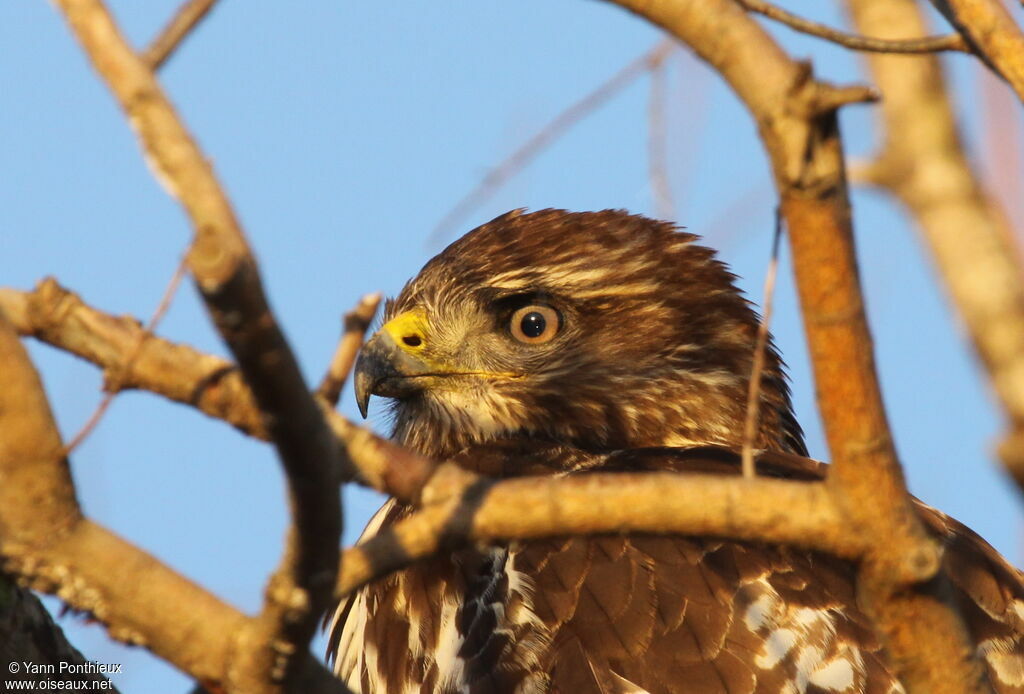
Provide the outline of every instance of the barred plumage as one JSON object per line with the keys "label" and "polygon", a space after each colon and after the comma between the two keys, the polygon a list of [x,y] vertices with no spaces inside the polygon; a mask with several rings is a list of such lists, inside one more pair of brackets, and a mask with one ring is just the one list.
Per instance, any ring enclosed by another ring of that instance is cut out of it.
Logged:
{"label": "barred plumage", "polygon": [[[735,474],[758,318],[714,253],[668,224],[616,211],[582,213],[549,210],[504,215],[468,234],[434,258],[386,309],[386,325],[365,347],[355,374],[361,408],[371,393],[392,397],[396,440],[421,452],[499,477],[647,470]],[[362,589],[338,607],[329,637],[336,670],[355,690],[365,692],[531,692],[844,693],[901,692],[869,621],[857,607],[853,566],[834,558],[790,548],[709,538],[620,536],[557,539],[460,550],[399,572]],[[1020,574],[970,531],[921,504],[923,520],[947,544],[946,565],[996,692],[1024,692],[1024,592]],[[760,473],[805,480],[821,479],[822,467],[806,459],[801,430],[793,415],[781,359],[769,344],[761,398]],[[409,510],[389,501],[370,524],[368,535],[400,518]]]}

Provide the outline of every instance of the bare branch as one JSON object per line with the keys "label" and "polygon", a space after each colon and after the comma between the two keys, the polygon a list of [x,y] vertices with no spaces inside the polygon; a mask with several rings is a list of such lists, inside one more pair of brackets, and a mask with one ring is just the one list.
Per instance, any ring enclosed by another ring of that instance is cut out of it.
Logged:
{"label": "bare branch", "polygon": [[[867,60],[874,78],[886,96],[880,107],[885,135],[881,150],[869,167],[871,182],[891,192],[909,209],[919,226],[951,296],[968,329],[974,347],[988,371],[1011,428],[1000,448],[1000,455],[1019,486],[1024,491],[1024,279],[1007,216],[994,197],[984,189],[959,137],[955,113],[939,61],[933,58],[911,61],[874,55]],[[922,12],[912,0],[847,0],[854,21],[861,30],[884,34],[895,29],[924,31],[926,23]]]}
{"label": "bare branch", "polygon": [[911,54],[932,53],[946,51],[971,52],[971,49],[959,34],[952,34],[911,39],[899,39],[877,38],[851,34],[799,16],[764,0],[734,0],[740,5],[749,11],[757,13],[781,23],[799,32],[820,38],[854,50],[870,52]]}
{"label": "bare branch", "polygon": [[[0,487],[0,494],[7,503],[0,504],[0,522],[4,527],[0,540],[8,556],[8,547],[38,543],[45,546],[54,537],[63,536],[78,527],[83,521],[62,443],[40,380],[5,313],[0,309],[0,362],[5,365],[0,371],[0,459],[3,483]],[[31,501],[28,505],[18,498],[18,492]]]}
{"label": "bare branch", "polygon": [[359,480],[405,503],[418,504],[423,487],[435,472],[436,462],[415,453],[397,444],[378,436],[368,429],[359,426],[332,411],[335,416],[328,417],[332,431],[345,444],[352,459],[358,466],[361,476]]}
{"label": "bare branch", "polygon": [[[0,419],[0,537],[0,555],[3,571],[18,576],[32,589],[55,594],[74,608],[88,613],[105,625],[111,637],[133,645],[142,645],[198,679],[219,685],[233,685],[229,672],[236,637],[249,631],[251,620],[141,550],[84,518],[78,506],[66,456],[40,381],[5,314],[0,310]],[[305,671],[328,673],[304,653]],[[321,692],[344,690],[320,685],[314,685]]]}
{"label": "bare branch", "polygon": [[[145,333],[136,320],[113,316],[94,309],[50,278],[41,282],[33,293],[0,288],[0,310],[6,311],[20,334],[34,337],[82,358],[108,371],[119,373],[123,388],[142,389],[195,408],[207,415],[226,422],[248,435],[268,441],[270,435],[250,389],[235,365],[228,361]],[[324,404],[322,412],[335,436],[346,444],[351,461],[358,469],[359,481],[407,502],[415,502],[422,486],[433,471],[434,464],[358,426]],[[141,338],[142,346],[129,369],[126,359]]]}
{"label": "bare branch", "polygon": [[481,182],[446,213],[429,236],[429,242],[439,242],[473,210],[492,195],[509,179],[523,169],[529,162],[566,131],[640,76],[663,61],[675,44],[670,40],[663,40],[615,74],[605,82],[557,115],[539,132],[529,139],[504,160],[488,172]]}
{"label": "bare branch", "polygon": [[[445,463],[423,491],[424,500],[430,499],[419,511],[371,539],[346,551],[337,590],[341,596],[384,574],[436,553],[440,547],[462,546],[468,543],[572,535],[637,532],[705,535],[790,544],[817,549],[850,559],[863,555],[865,548],[860,538],[850,532],[825,484],[761,478],[749,480],[725,476],[667,473],[590,473],[566,477],[532,477],[494,481]],[[653,505],[647,502],[653,497],[665,502]]]}
{"label": "bare branch", "polygon": [[[4,310],[20,335],[30,336],[75,355],[110,373],[118,373],[122,389],[142,389],[193,407],[207,415],[227,422],[246,434],[265,440],[269,436],[248,387],[234,364],[220,357],[201,353],[189,346],[173,343],[146,332],[137,320],[105,313],[86,305],[80,297],[60,286],[54,278],[47,278],[39,283],[34,291],[24,292],[8,288],[0,289],[0,310]],[[136,358],[129,363],[128,357],[140,343]]]}
{"label": "bare branch", "polygon": [[[65,349],[73,348],[77,354],[98,362],[97,355],[117,362],[119,345],[124,349],[134,341],[139,326],[129,319],[106,316],[84,305],[78,297],[62,290],[50,279],[32,294],[5,290],[0,291],[0,310],[8,310],[17,317],[19,330]],[[437,507],[459,497],[463,489],[482,480],[477,476],[449,465],[442,466],[435,474],[433,464],[419,456],[382,439],[340,417],[337,421],[346,423],[337,429],[348,442],[354,458],[363,466],[372,467],[388,480],[386,489],[399,491],[401,498],[422,504],[432,523],[422,520],[410,524],[410,533],[419,533],[415,545],[402,544],[408,548],[416,548],[411,558],[427,555],[430,545],[439,541],[438,536],[429,539],[429,528],[439,528],[451,514],[451,508],[438,513]],[[230,366],[225,362],[182,346],[172,344],[153,336],[148,336],[138,362],[128,375],[135,386],[153,389],[169,397],[177,393],[202,392],[196,385],[209,381],[208,371],[222,372]],[[511,530],[512,516],[522,516],[520,501],[501,512],[497,505],[513,502],[501,501],[507,492],[501,491],[496,496],[490,491],[479,522],[487,526],[491,514],[500,514],[519,508],[507,521],[497,520],[493,536],[518,537],[523,533],[542,533],[540,521],[520,521],[526,523],[520,530]],[[827,546],[845,557],[856,551],[856,539],[831,538],[831,515],[835,509],[811,512],[808,517],[817,518],[814,538],[803,538],[800,543],[812,546]],[[651,530],[655,515],[633,520],[621,520],[627,511],[611,513],[593,513],[586,511],[564,522],[591,524],[585,532],[618,531],[631,526],[617,527],[614,523],[639,523],[636,530]],[[241,423],[252,420],[241,411],[255,409],[243,384],[229,385],[222,382],[217,389],[231,394],[235,404],[229,407],[221,399],[213,415],[222,417],[224,412]],[[347,553],[342,565],[341,585],[350,586],[376,574],[369,566],[381,567],[377,555],[354,559],[351,566],[345,562],[360,555]],[[763,540],[783,541],[784,533],[800,533],[801,522],[780,526],[774,520],[754,522],[753,530],[736,530],[743,538],[747,532],[758,534],[762,526],[771,526]],[[693,522],[694,514],[711,519],[716,502],[709,501],[704,510],[690,510],[678,515],[679,521],[667,521],[666,532],[676,527],[675,522],[695,533],[701,530]],[[744,485],[729,492],[706,492],[722,499],[744,497],[751,488]],[[751,508],[732,513],[724,523],[745,524],[746,513],[760,514]],[[778,506],[790,511],[805,504],[820,505],[820,497],[815,500],[795,501]],[[179,377],[184,382],[172,389],[156,379],[158,377]],[[551,492],[546,486],[541,492],[524,483],[529,499]],[[584,491],[569,491],[566,503],[577,503],[571,499],[584,497]],[[598,483],[604,494],[612,494],[615,485]],[[707,487],[700,487],[701,481],[693,488],[710,489],[720,482],[712,479]],[[495,489],[518,489],[517,484],[507,488],[502,481]],[[223,376],[223,381],[239,380],[235,374]],[[689,474],[680,485],[699,478]],[[538,513],[554,513],[540,504]],[[198,394],[196,404],[204,403],[207,399]],[[139,373],[148,368],[153,368],[153,375]],[[625,481],[626,477],[615,475],[614,480]],[[804,494],[802,484],[794,495]],[[551,528],[562,529],[561,521]],[[577,525],[571,525],[569,531],[576,531]],[[570,486],[590,484],[573,482]],[[639,485],[657,484],[640,481]],[[684,492],[683,499],[693,492]],[[717,523],[713,519],[702,523]],[[256,429],[249,433],[263,433]],[[601,475],[590,475],[595,480]]]}
{"label": "bare branch", "polygon": [[[422,495],[422,511],[394,529],[394,533],[345,553],[338,588],[344,593],[373,578],[438,550],[443,544],[479,540],[539,537],[555,534],[639,531],[708,533],[747,539],[794,543],[854,558],[864,551],[859,535],[851,534],[826,486],[760,478],[754,481],[667,473],[623,475],[588,474],[566,480],[541,478],[494,482],[447,464],[434,472],[430,463],[351,424],[351,449],[389,458],[390,470],[407,485],[406,498]],[[5,290],[0,293],[0,309],[9,310],[19,322],[19,329],[33,328],[33,316],[53,316],[39,321],[37,334],[52,343],[72,345],[83,355],[104,354],[116,359],[118,343],[129,349],[141,329],[133,320],[100,315],[49,281],[33,294]],[[201,375],[212,358],[148,335],[136,366],[126,374],[137,384],[140,369],[160,363],[165,378],[170,367],[181,377],[191,372],[174,364],[194,359]],[[653,513],[635,500],[655,492],[672,500]],[[463,496],[470,487],[487,493],[484,498]],[[451,534],[462,527],[468,528],[464,535]],[[230,387],[227,392],[244,393],[240,388]]]}
{"label": "bare branch", "polygon": [[159,70],[173,54],[192,30],[201,22],[217,2],[217,0],[188,0],[178,10],[161,32],[150,44],[142,54],[142,60],[154,71]]}
{"label": "bare branch", "polygon": [[775,226],[770,259],[764,282],[762,307],[763,313],[759,324],[753,359],[752,370],[749,384],[742,451],[742,473],[745,478],[752,478],[756,475],[754,455],[754,442],[757,436],[760,400],[761,381],[769,335],[769,329],[772,311],[775,283],[778,265],[779,248],[782,226],[781,212],[777,209]]}
{"label": "bare branch", "polygon": [[327,426],[320,409],[305,386],[298,364],[269,308],[253,257],[232,209],[209,164],[185,128],[149,68],[130,48],[101,0],[57,0],[71,28],[136,130],[151,168],[187,212],[196,234],[187,261],[214,323],[233,352],[263,416],[287,475],[292,521],[283,558],[267,589],[257,637],[241,655],[258,689],[281,681],[296,682],[304,678],[305,659],[296,655],[306,653],[321,614],[330,606],[338,563],[341,527],[340,472],[351,478],[354,472]]}
{"label": "bare branch", "polygon": [[[886,420],[859,283],[835,107],[857,92],[837,95],[832,87],[813,80],[809,66],[791,60],[757,23],[731,0],[614,0],[674,34],[723,75],[754,116],[770,158],[788,230],[805,327],[812,356],[818,400],[833,461],[828,480],[857,530],[872,539],[873,555],[862,563],[861,584],[867,609],[880,628],[903,681],[911,692],[985,692],[982,667],[972,655],[967,633],[953,603],[942,596],[941,581],[929,581],[940,568],[941,549],[927,534],[912,508]],[[947,628],[940,634],[931,629],[937,623]]]}
{"label": "bare branch", "polygon": [[1001,0],[932,0],[932,3],[964,38],[974,52],[988,65],[1009,83],[1020,99],[1024,102],[1024,35]]}
{"label": "bare branch", "polygon": [[362,345],[365,334],[376,313],[382,297],[379,293],[364,295],[355,307],[343,316],[343,333],[328,370],[317,389],[316,394],[321,397],[333,407],[337,405],[341,391],[351,370],[358,352]]}

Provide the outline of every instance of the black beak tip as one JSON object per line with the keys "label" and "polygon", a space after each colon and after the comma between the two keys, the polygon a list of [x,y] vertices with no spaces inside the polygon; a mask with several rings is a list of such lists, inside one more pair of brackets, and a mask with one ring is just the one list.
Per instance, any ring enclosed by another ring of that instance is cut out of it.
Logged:
{"label": "black beak tip", "polygon": [[363,355],[360,355],[356,363],[354,371],[355,375],[354,382],[354,387],[357,406],[363,419],[367,419],[368,409],[368,404],[375,384],[375,380],[368,369],[365,367]]}

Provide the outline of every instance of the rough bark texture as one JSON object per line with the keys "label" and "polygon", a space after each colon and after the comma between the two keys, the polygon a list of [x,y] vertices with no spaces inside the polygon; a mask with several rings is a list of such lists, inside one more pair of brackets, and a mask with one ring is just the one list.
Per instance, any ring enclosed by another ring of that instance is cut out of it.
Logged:
{"label": "rough bark texture", "polygon": [[[997,396],[1009,420],[1010,430],[1000,449],[1003,461],[1020,488],[1024,488],[1024,279],[1007,214],[981,183],[981,176],[969,160],[962,142],[941,64],[935,56],[906,57],[875,55],[866,58],[872,77],[886,98],[879,104],[883,137],[880,152],[866,170],[867,181],[891,193],[904,205],[916,221],[952,301],[964,321],[975,350],[988,371]],[[847,0],[854,24],[863,32],[881,36],[924,34],[927,25],[920,7],[910,0]]]}

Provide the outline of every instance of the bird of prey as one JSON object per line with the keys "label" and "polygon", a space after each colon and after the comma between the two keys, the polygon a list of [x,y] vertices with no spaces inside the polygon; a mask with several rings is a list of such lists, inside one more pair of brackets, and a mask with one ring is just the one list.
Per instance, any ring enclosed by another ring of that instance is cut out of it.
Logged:
{"label": "bird of prey", "polygon": [[[617,211],[586,213],[546,210],[505,214],[467,234],[430,261],[386,308],[384,325],[364,346],[353,378],[363,416],[371,393],[391,399],[395,440],[424,455],[499,477],[649,470],[736,475],[758,319],[725,266],[693,236],[665,223]],[[872,623],[858,607],[853,565],[822,554],[786,547],[709,537],[617,535],[514,542],[458,550],[389,575],[344,599],[334,615],[329,640],[335,671],[355,692],[396,694],[416,692],[531,693],[841,694],[903,692]],[[946,542],[946,569],[994,691],[1024,693],[1024,585],[1021,574],[968,529],[922,504],[919,511],[930,530]],[[760,394],[759,474],[802,480],[820,480],[823,466],[807,459],[779,354],[768,344]],[[393,499],[382,507],[363,534],[369,537],[411,512]]]}

